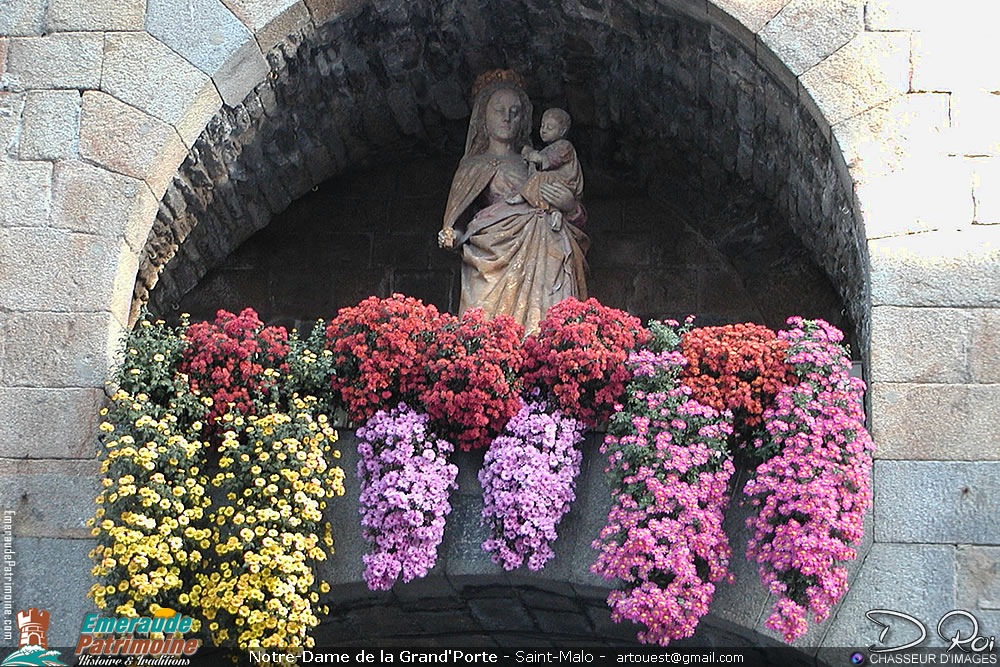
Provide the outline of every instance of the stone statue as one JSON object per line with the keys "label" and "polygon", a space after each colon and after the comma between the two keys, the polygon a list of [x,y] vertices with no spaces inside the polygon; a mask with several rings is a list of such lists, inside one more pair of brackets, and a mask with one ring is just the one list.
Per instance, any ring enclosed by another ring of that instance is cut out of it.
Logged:
{"label": "stone statue", "polygon": [[[587,217],[578,195],[582,190],[582,179],[574,152],[555,158],[540,150],[537,159],[530,144],[532,107],[518,75],[507,69],[482,74],[473,89],[474,103],[463,158],[454,176],[438,241],[443,248],[461,249],[463,260],[460,312],[480,306],[488,318],[503,314],[510,315],[531,333],[550,306],[568,297],[587,298],[585,253],[589,246],[589,237],[580,229]],[[569,116],[552,113],[552,132],[543,129],[545,141],[560,144],[569,124]],[[564,169],[555,167],[557,161],[574,166],[578,173],[577,184],[562,176]],[[531,184],[527,156],[547,169]]]}

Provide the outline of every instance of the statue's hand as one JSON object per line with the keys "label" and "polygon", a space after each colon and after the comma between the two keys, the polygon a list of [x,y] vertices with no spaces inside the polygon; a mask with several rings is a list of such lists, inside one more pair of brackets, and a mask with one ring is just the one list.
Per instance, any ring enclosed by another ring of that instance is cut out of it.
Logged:
{"label": "statue's hand", "polygon": [[544,200],[554,207],[565,213],[573,213],[577,207],[577,202],[574,192],[568,187],[561,183],[549,183],[547,184],[542,184],[539,189],[541,196]]}
{"label": "statue's hand", "polygon": [[440,230],[437,238],[439,247],[446,249],[454,249],[456,240],[454,229],[450,227]]}

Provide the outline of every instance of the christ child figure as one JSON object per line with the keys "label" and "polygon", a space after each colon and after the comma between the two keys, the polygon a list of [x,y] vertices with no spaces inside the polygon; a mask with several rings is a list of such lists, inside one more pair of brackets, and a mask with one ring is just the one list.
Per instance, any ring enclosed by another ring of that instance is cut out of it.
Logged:
{"label": "christ child figure", "polygon": [[522,155],[527,162],[536,168],[516,195],[506,201],[510,204],[526,202],[532,206],[547,211],[552,229],[558,232],[562,226],[562,213],[547,203],[540,195],[540,188],[543,184],[560,183],[569,188],[579,201],[583,191],[583,176],[574,146],[565,137],[570,127],[571,119],[569,113],[559,108],[550,108],[545,111],[542,117],[540,135],[543,142],[547,144],[543,149],[536,151],[530,145],[523,148]]}

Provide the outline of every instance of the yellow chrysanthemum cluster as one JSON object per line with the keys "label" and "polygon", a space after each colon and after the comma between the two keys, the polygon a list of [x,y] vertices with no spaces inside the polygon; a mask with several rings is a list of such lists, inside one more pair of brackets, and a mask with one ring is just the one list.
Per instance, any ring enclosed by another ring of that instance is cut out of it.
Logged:
{"label": "yellow chrysanthemum cluster", "polygon": [[322,522],[325,499],[344,494],[343,469],[328,464],[327,457],[339,458],[339,452],[331,447],[338,437],[323,414],[314,420],[310,410],[314,399],[295,399],[295,416],[276,412],[260,417],[224,416],[228,426],[220,450],[219,471],[211,482],[230,501],[211,514],[216,570],[196,575],[202,590],[202,606],[215,642],[242,647],[313,646],[309,631],[319,623],[319,595],[330,589],[325,583],[317,580],[312,569],[315,562],[324,560],[333,544],[329,525]]}
{"label": "yellow chrysanthemum cluster", "polygon": [[95,518],[90,521],[93,534],[100,542],[90,555],[96,562],[91,572],[100,580],[89,592],[100,609],[113,608],[118,615],[137,616],[152,603],[175,604],[178,596],[191,582],[190,572],[202,566],[205,531],[197,529],[211,503],[206,493],[208,479],[202,472],[205,444],[197,438],[198,429],[187,428],[180,432],[175,414],[161,410],[143,393],[132,395],[120,389],[111,397],[112,407],[103,409],[101,467],[103,489],[96,501],[98,505]]}

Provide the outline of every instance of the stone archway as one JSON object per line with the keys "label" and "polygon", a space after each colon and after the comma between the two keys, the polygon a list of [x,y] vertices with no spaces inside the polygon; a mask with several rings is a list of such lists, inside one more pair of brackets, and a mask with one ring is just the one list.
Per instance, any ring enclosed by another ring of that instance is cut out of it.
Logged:
{"label": "stone archway", "polygon": [[[988,509],[997,492],[1000,443],[986,416],[1000,409],[993,329],[997,320],[1000,266],[991,188],[997,151],[986,123],[996,82],[987,73],[965,76],[971,56],[934,40],[935,21],[903,1],[645,2],[632,6],[588,1],[567,4],[567,11],[656,50],[662,46],[635,30],[639,13],[700,28],[735,67],[762,71],[776,92],[769,100],[789,99],[806,126],[791,145],[803,149],[795,173],[803,185],[771,179],[789,190],[776,200],[839,287],[870,353],[872,421],[881,459],[876,463],[876,504],[886,499],[870,533],[876,537],[847,600],[829,626],[803,639],[803,645],[853,643],[869,636],[863,610],[890,602],[930,620],[953,603],[990,612],[989,600],[960,582],[987,578],[996,536],[968,508]],[[20,570],[25,582],[14,601],[24,607],[43,606],[64,617],[80,617],[84,601],[66,601],[66,588],[87,588],[86,529],[95,468],[87,453],[106,368],[128,315],[142,250],[161,199],[198,137],[230,132],[222,123],[287,64],[285,35],[341,28],[368,11],[384,26],[401,20],[402,3],[339,2],[332,0],[230,2],[203,0],[182,5],[165,0],[119,3],[113,12],[101,1],[72,12],[65,3],[22,0],[0,20],[0,183],[13,199],[0,210],[0,322],[4,330],[0,401],[9,417],[0,428],[5,498],[19,514],[13,530],[21,549],[40,554]],[[969,138],[950,133],[952,104],[974,129]],[[721,132],[719,142],[736,142],[734,172],[740,174],[740,133]],[[521,3],[501,3],[530,24],[532,13]],[[71,621],[53,633],[55,643],[73,640]],[[50,571],[63,564],[66,584],[55,590]],[[52,486],[63,489],[64,504],[49,502]],[[828,226],[810,226],[813,209]],[[960,418],[942,418],[942,403]],[[664,134],[682,138],[686,124]],[[719,128],[741,127],[720,116]],[[739,85],[731,97],[739,114]],[[715,155],[734,155],[720,143]],[[833,184],[829,193],[808,184]],[[405,41],[396,53],[405,62]],[[450,92],[434,89],[443,102]]]}

